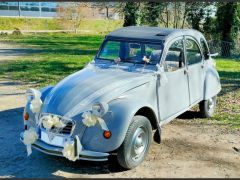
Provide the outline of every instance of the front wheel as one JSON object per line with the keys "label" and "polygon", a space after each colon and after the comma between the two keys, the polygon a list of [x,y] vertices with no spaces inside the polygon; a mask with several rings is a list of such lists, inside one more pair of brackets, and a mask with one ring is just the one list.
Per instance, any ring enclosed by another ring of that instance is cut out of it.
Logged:
{"label": "front wheel", "polygon": [[117,156],[118,162],[121,166],[127,169],[132,169],[139,165],[144,159],[149,149],[152,139],[152,129],[151,125],[149,121],[146,117],[142,116],[134,116],[133,120],[128,129],[124,140],[123,143],[118,150]]}
{"label": "front wheel", "polygon": [[200,102],[199,106],[200,112],[203,118],[208,118],[213,116],[216,106],[216,102],[217,96],[212,96],[214,97],[207,99],[209,100],[204,100]]}

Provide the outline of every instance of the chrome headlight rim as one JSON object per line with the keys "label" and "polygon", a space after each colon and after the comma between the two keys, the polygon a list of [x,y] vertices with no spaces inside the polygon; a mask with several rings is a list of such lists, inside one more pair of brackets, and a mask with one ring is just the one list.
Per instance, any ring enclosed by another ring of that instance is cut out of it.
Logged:
{"label": "chrome headlight rim", "polygon": [[33,99],[40,98],[41,96],[41,92],[39,90],[32,88],[31,88],[26,91],[26,95],[27,101],[31,102]]}

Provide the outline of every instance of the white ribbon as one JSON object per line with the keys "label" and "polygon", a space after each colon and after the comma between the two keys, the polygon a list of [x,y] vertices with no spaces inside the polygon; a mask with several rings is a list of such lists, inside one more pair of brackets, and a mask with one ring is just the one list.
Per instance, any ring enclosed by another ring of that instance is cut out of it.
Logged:
{"label": "white ribbon", "polygon": [[27,152],[27,156],[31,155],[32,152],[31,145],[26,145]]}
{"label": "white ribbon", "polygon": [[42,106],[41,93],[41,92],[33,88],[31,88],[26,91],[27,96],[33,96],[33,98],[30,102],[30,109],[33,113],[37,113],[40,112]]}
{"label": "white ribbon", "polygon": [[42,100],[39,98],[34,98],[30,103],[30,109],[33,113],[37,113],[40,112],[42,105]]}

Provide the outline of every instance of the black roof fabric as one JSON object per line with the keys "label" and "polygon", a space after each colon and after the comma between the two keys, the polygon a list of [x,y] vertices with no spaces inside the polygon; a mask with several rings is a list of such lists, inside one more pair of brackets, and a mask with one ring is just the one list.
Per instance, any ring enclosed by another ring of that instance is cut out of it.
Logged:
{"label": "black roof fabric", "polygon": [[126,38],[142,39],[157,40],[165,40],[168,35],[184,31],[187,31],[183,29],[178,29],[162,28],[156,27],[138,26],[128,26],[130,27],[126,27],[118,29],[108,34],[107,37]]}

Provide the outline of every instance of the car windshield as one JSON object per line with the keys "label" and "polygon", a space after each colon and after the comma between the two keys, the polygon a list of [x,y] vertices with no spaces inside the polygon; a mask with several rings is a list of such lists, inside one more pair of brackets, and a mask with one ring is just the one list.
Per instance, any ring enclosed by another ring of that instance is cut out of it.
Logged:
{"label": "car windshield", "polygon": [[106,41],[105,41],[98,55],[98,59],[102,59],[105,60],[125,62],[138,63],[144,64],[145,63],[152,64],[156,64],[159,62],[162,52],[162,45],[157,43],[150,43],[134,42],[118,41],[108,40]]}

